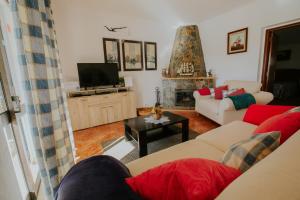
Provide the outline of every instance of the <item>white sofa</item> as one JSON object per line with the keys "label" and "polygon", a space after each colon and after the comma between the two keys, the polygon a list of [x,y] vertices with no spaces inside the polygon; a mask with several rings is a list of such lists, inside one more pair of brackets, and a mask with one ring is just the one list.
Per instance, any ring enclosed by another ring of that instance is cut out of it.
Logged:
{"label": "white sofa", "polygon": [[[196,102],[195,106],[195,110],[199,113],[207,117],[221,125],[226,124],[235,120],[239,120],[243,119],[246,109],[236,110],[233,103],[230,98],[225,98],[222,100],[217,100],[213,98],[209,95],[210,96],[201,96],[197,90],[193,94]],[[251,93],[254,97],[256,99],[256,103],[263,105],[270,103],[274,99],[273,94],[268,92],[260,91],[261,87],[261,83],[250,81],[245,81],[232,80],[224,82],[224,85],[228,85],[229,90],[234,89],[240,88],[244,88],[247,93]]]}
{"label": "white sofa", "polygon": [[[281,200],[285,199],[292,200],[299,200],[300,198],[300,149],[300,130],[268,156],[252,167],[229,185],[217,198],[217,200]],[[219,161],[230,146],[242,140],[248,139],[257,126],[241,121],[235,121],[208,132],[199,136],[195,139],[173,146],[169,148],[149,155],[132,162],[127,165],[132,175],[135,176],[151,168],[158,166],[167,162],[179,159],[192,158],[204,158],[212,160]]]}

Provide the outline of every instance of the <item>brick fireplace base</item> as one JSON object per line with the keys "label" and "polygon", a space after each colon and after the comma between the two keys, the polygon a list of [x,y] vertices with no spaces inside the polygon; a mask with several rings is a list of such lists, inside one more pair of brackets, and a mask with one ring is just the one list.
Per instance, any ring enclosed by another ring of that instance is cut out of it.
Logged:
{"label": "brick fireplace base", "polygon": [[194,80],[180,80],[164,79],[162,83],[163,87],[163,106],[164,108],[181,109],[194,109],[194,107],[195,105],[190,106],[192,105],[189,103],[185,105],[183,104],[179,105],[177,104],[176,106],[176,90],[189,90],[193,91],[197,89],[197,88],[196,84]]}

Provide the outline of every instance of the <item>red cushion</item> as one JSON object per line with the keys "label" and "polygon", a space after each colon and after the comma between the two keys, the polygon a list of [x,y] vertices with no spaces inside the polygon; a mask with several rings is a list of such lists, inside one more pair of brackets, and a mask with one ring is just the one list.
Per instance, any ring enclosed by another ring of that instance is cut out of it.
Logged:
{"label": "red cushion", "polygon": [[239,89],[229,94],[228,96],[236,96],[241,95],[246,93],[247,92],[243,89],[245,88],[240,88],[242,89]]}
{"label": "red cushion", "polygon": [[247,110],[244,117],[243,121],[256,125],[259,125],[267,119],[275,115],[283,113],[294,107],[292,106],[287,106],[261,105],[251,105]]}
{"label": "red cushion", "polygon": [[200,94],[200,95],[204,96],[211,95],[210,89],[208,88],[201,88],[203,89],[199,89],[198,91]]}
{"label": "red cushion", "polygon": [[228,85],[223,85],[225,86],[220,86],[216,88],[214,88],[215,95],[215,99],[219,100],[223,99],[223,92],[224,90],[228,90]]}
{"label": "red cushion", "polygon": [[294,113],[285,113],[277,115],[274,116],[268,119],[258,126],[254,133],[255,134],[265,133],[273,131],[280,131],[281,133],[280,143],[282,144],[283,143],[291,136],[297,131],[300,129],[300,115],[299,111]]}
{"label": "red cushion", "polygon": [[229,167],[218,162],[204,159],[185,159],[164,164],[149,170],[135,177],[126,179],[126,181],[132,189],[140,195],[143,199],[160,200],[210,200],[215,199],[222,190],[242,173],[239,170]]}

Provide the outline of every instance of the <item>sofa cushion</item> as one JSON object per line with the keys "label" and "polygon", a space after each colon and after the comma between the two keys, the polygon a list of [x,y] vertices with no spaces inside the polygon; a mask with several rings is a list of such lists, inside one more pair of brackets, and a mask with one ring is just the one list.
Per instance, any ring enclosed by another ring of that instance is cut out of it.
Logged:
{"label": "sofa cushion", "polygon": [[246,140],[244,140],[232,145],[225,153],[222,160],[222,163],[234,168],[238,169],[242,172],[244,172],[271,153],[279,146],[280,136],[280,132],[271,132],[261,135],[257,135],[253,136]]}
{"label": "sofa cushion", "polygon": [[291,138],[278,148],[271,154],[247,171],[228,186],[217,198],[217,200],[239,199],[246,200],[281,200],[286,199],[293,200],[300,199],[300,194],[299,190],[300,182],[300,137],[300,130],[295,134]]}
{"label": "sofa cushion", "polygon": [[207,132],[207,133],[200,135],[195,139],[200,140],[217,148],[221,151],[224,152],[228,150],[231,145],[243,140],[247,139],[252,136],[253,131],[255,130],[257,126],[245,122],[239,121],[235,121],[228,124],[224,125],[220,127]]}
{"label": "sofa cushion", "polygon": [[143,199],[164,200],[211,200],[216,198],[224,188],[240,175],[240,171],[222,164],[218,162],[204,159],[184,159],[170,162],[149,170],[135,177],[126,179],[126,181],[134,191],[138,193]]}
{"label": "sofa cushion", "polygon": [[289,113],[285,113],[278,115],[276,115],[268,119],[258,126],[257,128],[254,132],[254,134],[264,134],[265,132],[276,131],[280,131],[281,133],[280,144],[284,143],[287,139],[297,131],[300,129],[300,112],[293,112]]}
{"label": "sofa cushion", "polygon": [[253,93],[251,94],[259,92],[261,88],[261,83],[253,81],[246,81],[232,80],[228,80],[227,82],[226,80],[224,84],[229,86],[229,89],[242,88],[244,88],[247,93]]}
{"label": "sofa cushion", "polygon": [[186,142],[185,142],[160,151],[141,158],[132,162],[128,163],[127,166],[133,176],[135,176],[147,170],[160,165],[164,163],[180,159],[191,158],[204,158],[218,161],[222,156],[223,152],[210,145],[203,142],[199,140],[191,140]]}

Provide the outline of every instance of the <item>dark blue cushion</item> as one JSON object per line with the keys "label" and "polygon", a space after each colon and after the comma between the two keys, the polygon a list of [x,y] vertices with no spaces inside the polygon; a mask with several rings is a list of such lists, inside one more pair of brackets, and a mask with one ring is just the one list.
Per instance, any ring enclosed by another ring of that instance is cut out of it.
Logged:
{"label": "dark blue cushion", "polygon": [[122,200],[139,200],[141,199],[137,194],[132,191],[130,187],[126,184],[125,179],[131,176],[129,170],[119,161],[112,157],[108,156],[96,156],[82,161],[72,167],[62,180],[56,195],[56,200]]}

